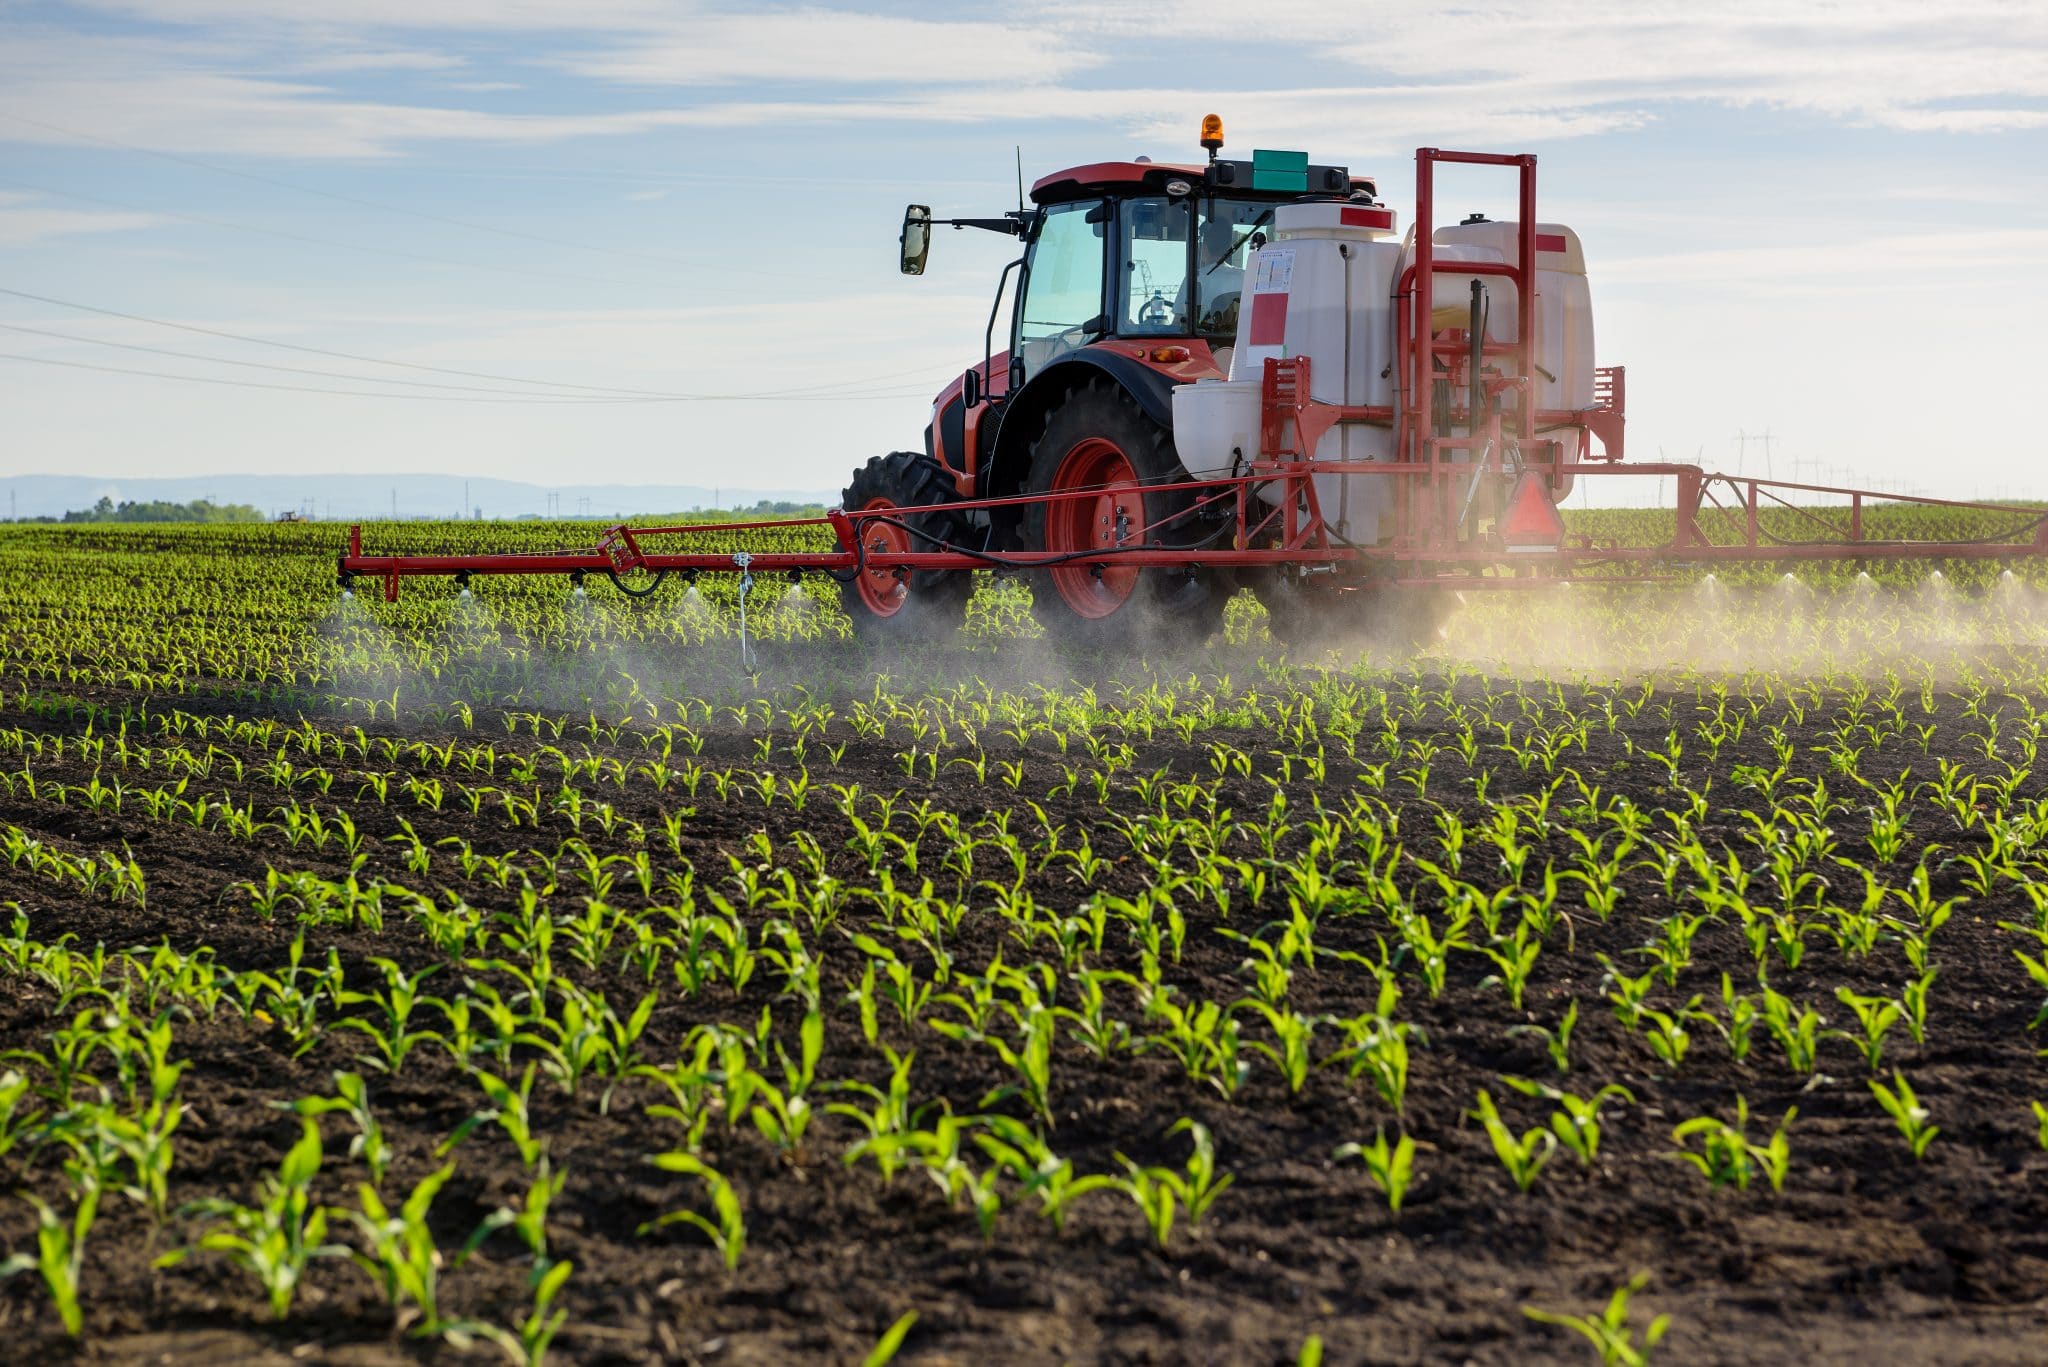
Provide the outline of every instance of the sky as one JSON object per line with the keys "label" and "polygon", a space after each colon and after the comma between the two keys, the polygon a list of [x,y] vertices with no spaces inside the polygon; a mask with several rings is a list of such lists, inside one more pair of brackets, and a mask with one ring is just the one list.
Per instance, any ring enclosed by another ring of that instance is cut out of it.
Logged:
{"label": "sky", "polygon": [[[1372,174],[1407,221],[1417,145],[1538,154],[1542,216],[1576,227],[1588,251],[1600,364],[1627,364],[1631,456],[1969,496],[2048,496],[2034,397],[2048,355],[2048,7],[2037,0],[1863,0],[1859,3],[1472,3],[1449,8],[1314,0],[801,5],[529,0],[0,0],[0,474],[182,475],[244,472],[415,471],[563,482],[680,483],[833,491],[869,455],[919,445],[933,393],[979,355],[1009,238],[941,230],[923,278],[897,274],[896,229],[906,200],[949,214],[996,214],[1015,205],[1016,177],[1113,157],[1196,160],[1200,116],[1223,114],[1233,155],[1283,147]],[[1442,208],[1512,217],[1511,178],[1453,178]]]}

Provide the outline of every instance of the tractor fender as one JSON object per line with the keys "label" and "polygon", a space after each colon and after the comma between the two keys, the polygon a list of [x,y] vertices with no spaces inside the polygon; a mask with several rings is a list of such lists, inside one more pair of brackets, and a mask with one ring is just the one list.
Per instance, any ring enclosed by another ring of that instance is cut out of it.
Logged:
{"label": "tractor fender", "polygon": [[1006,403],[986,468],[983,496],[996,497],[1020,492],[1027,476],[1031,447],[1044,428],[1049,414],[1069,394],[1092,382],[1108,379],[1131,397],[1143,412],[1170,432],[1172,420],[1171,393],[1179,382],[1138,359],[1097,346],[1076,351],[1053,362],[1019,389]]}

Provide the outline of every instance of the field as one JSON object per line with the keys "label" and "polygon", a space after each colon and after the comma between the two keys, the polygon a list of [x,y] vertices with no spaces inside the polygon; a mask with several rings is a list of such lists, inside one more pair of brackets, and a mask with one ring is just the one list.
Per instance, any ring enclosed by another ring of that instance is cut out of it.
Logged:
{"label": "field", "polygon": [[[1665,589],[1509,594],[1470,603],[1431,650],[1283,656],[1245,599],[1217,641],[1154,660],[1065,656],[1036,634],[1017,586],[984,591],[958,638],[885,659],[848,640],[827,584],[763,591],[759,677],[739,672],[728,585],[572,596],[561,581],[412,585],[398,604],[333,592],[336,527],[0,529],[0,1190],[0,1319],[23,1357],[112,1361],[997,1362],[2039,1362],[2048,1339],[2047,800],[2034,770],[2048,717],[2048,621],[2028,580],[1968,566],[1782,581],[1766,572]],[[554,545],[533,526],[371,527],[375,547]]]}

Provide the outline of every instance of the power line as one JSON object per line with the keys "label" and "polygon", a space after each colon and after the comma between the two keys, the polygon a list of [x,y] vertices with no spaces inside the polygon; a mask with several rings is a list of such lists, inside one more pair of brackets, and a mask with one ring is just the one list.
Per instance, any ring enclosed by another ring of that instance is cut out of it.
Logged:
{"label": "power line", "polygon": [[522,399],[358,391],[188,375],[0,352],[0,360],[13,361],[108,373],[235,387],[325,395],[449,402],[471,402],[521,404],[603,404],[606,400],[575,397],[536,396]]}
{"label": "power line", "polygon": [[[324,357],[464,378],[577,391],[595,397],[676,401],[715,401],[749,399],[800,399],[826,396],[809,389],[800,394],[770,392],[730,394],[709,394],[643,390],[534,379],[423,364],[314,347],[161,319],[0,286],[0,294],[118,319],[245,343]],[[917,371],[839,381],[835,385],[878,383],[912,373],[930,373],[922,367]],[[877,392],[871,395],[845,395],[841,397],[904,397]],[[367,376],[344,377],[384,384]]]}
{"label": "power line", "polygon": [[[0,322],[0,329],[82,344],[109,347],[202,362],[325,378],[418,388],[449,390],[471,393],[536,396],[526,391],[390,378],[264,363],[130,343],[8,323]],[[587,401],[594,403],[617,403],[761,399],[780,399],[785,395],[680,395],[667,399],[638,399],[626,397],[591,396]],[[807,397],[836,397],[814,390],[807,392]],[[881,394],[877,397],[896,397],[895,393]]]}
{"label": "power line", "polygon": [[340,359],[474,379],[586,391],[592,393],[632,397],[675,397],[652,391],[637,391],[546,380],[539,380],[387,359],[308,346],[150,317],[0,286],[0,294],[119,319],[245,343]]}
{"label": "power line", "polygon": [[[462,391],[470,393],[520,395],[529,398],[546,397],[523,391],[379,377],[242,360],[98,338],[0,322],[0,329],[89,345],[101,346],[210,363],[325,378],[418,388]],[[636,402],[625,398],[606,398],[593,396],[584,401],[595,403]]]}
{"label": "power line", "polygon": [[[188,375],[0,352],[0,359],[107,373],[226,386],[322,395],[448,402],[606,406],[644,402],[815,402],[889,400],[919,397],[921,390],[887,393],[831,395],[772,394],[675,396],[667,399],[640,400],[596,397],[536,395],[516,398],[483,396],[397,393],[382,391],[347,390]],[[219,358],[194,357],[203,361]]]}

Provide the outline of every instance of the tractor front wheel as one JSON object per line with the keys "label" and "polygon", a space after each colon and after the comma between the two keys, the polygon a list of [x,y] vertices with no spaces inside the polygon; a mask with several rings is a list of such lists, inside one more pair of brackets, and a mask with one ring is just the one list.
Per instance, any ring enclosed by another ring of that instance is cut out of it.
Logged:
{"label": "tractor front wheel", "polygon": [[1063,557],[1033,572],[1033,592],[1039,618],[1055,636],[1093,647],[1203,644],[1220,624],[1223,608],[1237,585],[1229,573],[1176,566],[1140,566],[1118,558],[1118,548],[1196,549],[1206,544],[1214,520],[1197,512],[1169,434],[1119,388],[1098,382],[1076,390],[1052,411],[1033,449],[1025,490],[1038,501],[1028,504],[1021,526],[1021,547]]}
{"label": "tractor front wheel", "polygon": [[[948,473],[926,454],[894,452],[874,458],[855,473],[843,494],[842,508],[852,515],[886,509],[931,509],[914,513],[880,515],[867,521],[856,517],[857,536],[868,555],[878,557],[938,550],[942,544],[960,544],[971,536],[964,515],[944,508],[957,497]],[[943,639],[961,625],[972,588],[971,573],[961,570],[904,570],[883,564],[863,566],[841,590],[841,600],[857,636],[867,640],[895,642]]]}

